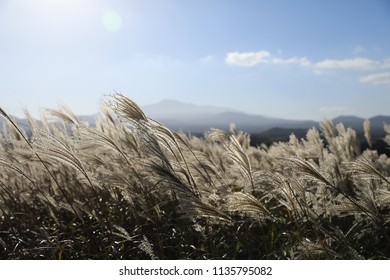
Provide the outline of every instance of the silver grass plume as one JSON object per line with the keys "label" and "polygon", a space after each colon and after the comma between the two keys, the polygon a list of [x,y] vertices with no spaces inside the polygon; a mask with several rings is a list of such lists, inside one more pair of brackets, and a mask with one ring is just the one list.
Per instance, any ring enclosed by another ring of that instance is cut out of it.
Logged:
{"label": "silver grass plume", "polygon": [[251,163],[247,154],[246,154],[234,135],[230,135],[222,130],[216,129],[212,129],[210,135],[209,133],[209,138],[214,141],[218,142],[222,144],[226,150],[229,159],[231,159],[238,164],[238,165],[250,181],[253,192],[255,188],[254,183]]}
{"label": "silver grass plume", "polygon": [[384,129],[387,134],[385,137],[385,139],[384,139],[387,144],[390,145],[390,125],[388,124],[384,124]]}
{"label": "silver grass plume", "polygon": [[113,109],[115,113],[119,116],[125,117],[128,120],[132,122],[134,121],[138,122],[139,121],[149,122],[147,117],[139,106],[134,102],[125,96],[121,94],[118,93],[113,96],[114,101],[109,102],[109,106]]}
{"label": "silver grass plume", "polygon": [[389,184],[390,184],[390,180],[377,170],[369,160],[363,156],[362,156],[358,159],[348,164],[351,170],[351,173],[356,176],[357,175],[362,178],[371,179],[379,179],[384,181]]}
{"label": "silver grass plume", "polygon": [[146,236],[144,234],[143,239],[138,246],[138,248],[148,255],[152,260],[154,260],[158,259],[154,253],[152,244],[150,242]]}
{"label": "silver grass plume", "polygon": [[66,123],[69,123],[74,125],[75,126],[81,125],[80,124],[77,118],[74,114],[70,109],[63,105],[58,109],[57,110],[51,109],[46,109],[46,110],[50,115],[63,121]]}
{"label": "silver grass plume", "polygon": [[324,183],[329,186],[333,186],[333,185],[330,180],[323,175],[316,167],[307,160],[297,157],[289,157],[281,161],[284,162],[288,165],[292,166],[294,170],[316,179],[319,181]]}
{"label": "silver grass plume", "polygon": [[202,217],[212,219],[215,221],[219,221],[225,223],[229,223],[233,221],[228,214],[212,205],[204,202],[198,198],[193,196],[189,197],[181,197],[181,207],[182,217],[192,219]]}
{"label": "silver grass plume", "polygon": [[369,120],[368,119],[364,121],[363,125],[364,131],[364,135],[370,148],[372,148],[371,130],[371,124]]}
{"label": "silver grass plume", "polygon": [[320,126],[325,136],[325,137],[329,144],[331,144],[332,143],[334,138],[335,138],[335,133],[334,126],[331,120],[325,120],[320,123]]}
{"label": "silver grass plume", "polygon": [[42,159],[40,155],[33,146],[32,144],[23,133],[17,125],[4,110],[0,107],[0,113],[17,131],[23,139],[25,143],[26,143],[42,165],[46,171],[53,180],[56,185],[61,192],[65,199],[71,210],[79,219],[79,220],[83,222],[83,219],[79,213],[79,212],[74,206],[70,198],[67,194],[64,188],[62,187],[57,179],[49,169],[47,163]]}
{"label": "silver grass plume", "polygon": [[255,197],[253,195],[241,192],[236,192],[229,196],[229,211],[234,212],[247,213],[259,218],[263,219],[276,220],[273,216],[261,201],[260,201]]}

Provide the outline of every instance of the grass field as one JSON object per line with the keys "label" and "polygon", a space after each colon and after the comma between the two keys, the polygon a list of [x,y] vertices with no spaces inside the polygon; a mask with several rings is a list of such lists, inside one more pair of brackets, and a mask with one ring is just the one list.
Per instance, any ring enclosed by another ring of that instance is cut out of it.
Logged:
{"label": "grass field", "polygon": [[[26,114],[33,134],[28,136],[4,111],[0,112],[8,121],[0,140],[0,259],[389,259],[390,252],[390,159],[369,148],[361,152],[355,131],[323,120],[320,131],[311,128],[304,139],[298,139],[292,134],[289,141],[256,147],[250,146],[250,135],[239,131],[232,125],[229,133],[211,129],[200,138],[175,132],[148,118],[136,104],[118,93],[102,104],[101,116],[95,128],[79,122],[69,109],[48,110],[39,124]],[[366,140],[370,143],[370,127],[368,122],[364,123]],[[385,140],[390,144],[390,126],[383,125],[388,135]]]}

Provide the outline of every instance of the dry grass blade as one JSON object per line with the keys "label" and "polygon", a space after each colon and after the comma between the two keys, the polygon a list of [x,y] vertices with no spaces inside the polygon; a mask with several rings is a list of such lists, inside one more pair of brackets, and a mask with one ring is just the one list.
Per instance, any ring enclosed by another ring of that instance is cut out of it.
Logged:
{"label": "dry grass blade", "polygon": [[373,204],[372,201],[364,200],[355,201],[355,202],[350,201],[346,200],[341,205],[337,205],[332,208],[342,213],[344,213],[343,212],[348,215],[355,213],[363,214],[366,215],[376,223],[379,224],[381,221],[377,210]]}
{"label": "dry grass blade", "polygon": [[0,107],[0,114],[11,124],[12,128],[16,130],[15,134],[20,134],[17,136],[15,135],[15,137],[21,140],[22,139],[28,144],[31,149],[33,149],[30,142],[28,140],[23,132],[18,126],[12,118]]}
{"label": "dry grass blade", "polygon": [[230,139],[229,135],[225,132],[221,130],[217,129],[212,129],[210,135],[209,133],[209,138],[213,141],[219,142],[226,145],[229,145],[230,141]]}
{"label": "dry grass blade", "polygon": [[101,107],[101,111],[104,118],[105,119],[109,121],[109,123],[113,125],[114,126],[116,125],[115,121],[113,117],[110,112],[109,107],[105,105],[102,105]]}
{"label": "dry grass blade", "polygon": [[273,174],[267,174],[267,179],[274,187],[273,191],[267,196],[271,195],[277,200],[279,204],[284,206],[285,208],[289,210],[289,215],[293,214],[296,220],[301,220],[305,216],[307,220],[314,219],[318,214],[307,204],[311,202],[306,192],[305,187],[302,183],[298,178],[294,176],[287,177],[279,173]]}
{"label": "dry grass blade", "polygon": [[150,257],[150,259],[154,260],[158,259],[155,254],[153,248],[152,244],[150,242],[146,236],[144,234],[143,239],[140,243],[138,247],[145,253]]}
{"label": "dry grass blade", "polygon": [[249,159],[247,154],[243,150],[241,146],[237,140],[234,135],[230,135],[223,131],[218,129],[213,129],[209,135],[209,138],[213,141],[219,142],[226,148],[229,158],[236,162],[241,169],[250,181],[253,190],[255,189],[253,177],[252,167]]}
{"label": "dry grass blade", "polygon": [[[377,204],[383,207],[388,207],[390,210],[390,191],[386,190],[379,190],[377,193]],[[388,213],[389,219],[390,217],[390,213]]]}
{"label": "dry grass blade", "polygon": [[45,155],[52,159],[56,160],[60,160],[70,165],[78,170],[82,174],[86,177],[92,188],[93,187],[92,183],[82,162],[76,155],[75,150],[67,143],[62,142],[53,136],[47,133],[41,132],[41,137],[35,139],[40,141],[35,142],[35,146],[39,149],[37,150],[41,155]]}
{"label": "dry grass blade", "polygon": [[111,137],[100,131],[86,127],[81,127],[80,131],[80,135],[83,137],[83,141],[81,146],[84,150],[88,148],[88,146],[94,147],[92,146],[96,145],[96,149],[98,147],[105,148],[109,148],[113,150],[118,152],[123,158],[127,160],[127,158],[124,152],[119,146],[116,142],[115,138]]}
{"label": "dry grass blade", "polygon": [[126,118],[130,121],[143,121],[148,122],[148,119],[140,107],[134,102],[128,98],[121,94],[116,94],[113,96],[114,100],[113,102],[109,103],[110,107],[115,111],[117,115],[122,116]]}
{"label": "dry grass blade", "polygon": [[237,212],[253,214],[258,217],[262,219],[266,219],[275,220],[273,216],[269,211],[257,198],[252,195],[240,192],[238,192],[229,196],[229,210],[233,212]]}
{"label": "dry grass blade", "polygon": [[288,158],[281,161],[283,161],[287,163],[289,165],[293,164],[293,168],[297,171],[303,173],[320,181],[324,183],[329,186],[333,186],[333,184],[318,171],[309,161],[302,159],[298,157],[290,157]]}
{"label": "dry grass blade", "polygon": [[198,190],[194,188],[182,179],[175,171],[172,166],[165,164],[162,162],[159,163],[154,161],[150,161],[147,165],[150,167],[153,172],[153,176],[158,175],[163,181],[167,183],[168,186],[172,189],[183,193],[192,196],[199,196]]}
{"label": "dry grass blade", "polygon": [[130,234],[122,227],[118,225],[114,224],[113,227],[119,231],[117,232],[113,232],[113,234],[122,238],[127,241],[132,241],[138,236],[136,235],[130,236]]}
{"label": "dry grass blade", "polygon": [[371,130],[371,124],[369,120],[368,119],[364,121],[363,126],[364,131],[364,135],[370,148],[372,147]]}
{"label": "dry grass blade", "polygon": [[389,184],[390,184],[390,180],[387,178],[376,169],[368,159],[363,156],[361,157],[355,161],[348,164],[353,174],[358,175],[364,178],[371,179],[379,179],[384,181]]}
{"label": "dry grass blade", "polygon": [[56,185],[64,196],[68,204],[73,211],[73,212],[79,219],[79,220],[83,222],[83,220],[81,216],[77,210],[74,207],[69,196],[66,193],[64,189],[60,184],[57,179],[49,169],[46,162],[42,159],[40,155],[34,148],[30,142],[25,136],[20,129],[16,124],[2,108],[0,108],[0,114],[4,116],[19,133],[22,137],[23,139],[28,145],[44,168],[51,178],[52,178]]}
{"label": "dry grass blade", "polygon": [[30,114],[27,109],[24,109],[24,114],[29,126],[32,131],[36,130],[37,129],[37,125],[36,122]]}
{"label": "dry grass blade", "polygon": [[320,123],[320,126],[325,135],[325,136],[329,143],[331,143],[331,140],[335,138],[335,133],[334,126],[331,120],[325,120]]}
{"label": "dry grass blade", "polygon": [[216,220],[224,222],[233,222],[229,215],[209,204],[203,202],[195,197],[189,198],[188,197],[182,200],[181,207],[183,215],[183,218],[195,218],[202,217]]}
{"label": "dry grass blade", "polygon": [[390,144],[390,124],[384,124],[384,129],[386,133],[386,135],[384,140],[389,146]]}
{"label": "dry grass blade", "polygon": [[[17,176],[21,176],[20,175],[27,180],[30,184],[27,184],[28,188],[34,193],[38,192],[38,194],[40,194],[44,197],[46,201],[49,201],[49,196],[42,191],[38,186],[36,182],[33,181],[29,173],[28,175],[22,168],[17,166],[12,163],[10,163],[8,159],[5,158],[0,155],[0,166],[5,166],[3,167],[8,168],[16,172]],[[34,189],[32,187],[33,185]],[[31,183],[31,187],[30,185]]]}
{"label": "dry grass blade", "polygon": [[60,119],[66,123],[68,123],[72,124],[76,126],[80,125],[79,121],[78,120],[71,110],[63,105],[57,110],[51,109],[46,109],[47,112],[52,116]]}

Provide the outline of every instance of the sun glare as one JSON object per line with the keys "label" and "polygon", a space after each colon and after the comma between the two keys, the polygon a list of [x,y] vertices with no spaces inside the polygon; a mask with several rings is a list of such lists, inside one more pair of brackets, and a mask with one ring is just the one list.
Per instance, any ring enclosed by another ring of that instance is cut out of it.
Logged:
{"label": "sun glare", "polygon": [[26,11],[26,15],[37,18],[42,21],[49,20],[53,22],[57,22],[64,18],[71,18],[76,15],[78,16],[82,14],[85,15],[89,13],[90,5],[91,3],[88,1],[74,0],[24,0],[26,1],[19,4],[22,9]]}
{"label": "sun glare", "polygon": [[120,31],[123,26],[123,21],[122,17],[117,10],[110,8],[110,5],[100,0],[25,0],[17,5],[23,12],[25,20],[20,22],[20,26],[25,29],[28,25],[28,33],[32,35],[32,40],[36,41],[57,38],[80,38],[82,34],[91,34],[103,30],[114,33]]}
{"label": "sun glare", "polygon": [[41,0],[36,2],[37,6],[39,4],[44,7],[48,8],[61,9],[71,9],[82,5],[83,3],[83,1],[71,0]]}

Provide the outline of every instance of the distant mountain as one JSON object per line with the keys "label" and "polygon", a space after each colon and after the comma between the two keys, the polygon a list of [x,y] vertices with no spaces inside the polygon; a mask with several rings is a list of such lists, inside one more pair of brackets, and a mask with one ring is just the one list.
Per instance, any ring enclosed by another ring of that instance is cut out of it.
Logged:
{"label": "distant mountain", "polygon": [[258,133],[253,133],[249,136],[251,136],[251,144],[255,146],[260,144],[263,143],[269,145],[273,143],[274,142],[282,141],[283,142],[289,141],[290,135],[293,134],[299,139],[305,138],[305,137],[307,133],[308,129],[300,128],[285,128],[275,127],[268,130]]}
{"label": "distant mountain", "polygon": [[[218,128],[227,130],[230,123],[235,123],[239,129],[250,133],[254,142],[272,143],[274,141],[287,141],[293,132],[298,138],[305,137],[308,129],[313,127],[320,128],[319,122],[308,120],[299,121],[268,117],[252,114],[247,114],[239,111],[226,108],[207,106],[202,106],[179,102],[171,100],[166,100],[159,103],[142,107],[147,115],[161,122],[170,128],[176,130],[189,131],[194,134],[200,134],[211,128]],[[346,128],[351,128],[355,130],[359,139],[364,142],[363,125],[365,119],[357,116],[339,116],[331,120],[333,124],[343,123]],[[385,133],[383,127],[384,122],[390,124],[390,116],[377,116],[370,118],[372,135],[373,139],[380,139],[384,137]]]}
{"label": "distant mountain", "polygon": [[[282,127],[273,127],[273,128],[266,130],[262,132],[257,132],[251,133],[251,144],[256,145],[263,143],[270,144],[276,141],[288,141],[291,134],[294,134],[298,139],[305,138],[307,133],[307,129]],[[390,157],[390,152],[384,148],[388,146],[383,140],[386,134],[383,127],[384,124],[390,124],[390,116],[376,116],[369,119],[371,124],[371,133],[372,139],[374,143],[374,148],[378,149],[381,153],[386,152]],[[355,130],[358,138],[364,149],[368,147],[364,134],[363,123],[365,119],[359,117],[353,116],[340,116],[331,120],[334,125],[342,122],[345,128],[351,128]],[[319,123],[313,127],[319,128]]]}
{"label": "distant mountain", "polygon": [[221,113],[228,112],[235,112],[235,110],[230,108],[226,108],[213,106],[202,106],[193,104],[178,102],[178,101],[166,99],[158,103],[149,105],[142,106],[142,109],[149,117],[160,120],[162,119],[167,120],[192,120],[197,118],[200,116],[204,117],[211,116]]}
{"label": "distant mountain", "polygon": [[333,124],[335,125],[339,123],[343,123],[346,128],[350,128],[348,127],[355,128],[359,127],[363,128],[363,123],[365,119],[359,117],[353,116],[339,116],[333,119],[332,120]]}
{"label": "distant mountain", "polygon": [[142,108],[148,116],[153,118],[164,124],[170,128],[176,130],[189,131],[193,133],[200,133],[213,128],[227,129],[231,123],[235,123],[240,130],[244,130],[248,132],[260,132],[277,126],[295,128],[309,128],[318,124],[313,121],[296,121],[277,118],[273,118],[265,117],[260,115],[248,114],[233,109],[210,106],[202,106],[170,100],[165,100],[156,104],[144,106]]}
{"label": "distant mountain", "polygon": [[[365,120],[366,119],[354,116],[339,116],[339,117],[332,119],[333,124],[335,125],[339,123],[343,123],[346,128],[350,128],[354,129],[357,133],[362,133],[363,131],[363,124]],[[369,120],[371,124],[371,129],[372,133],[377,134],[383,134],[384,132],[384,127],[383,129],[384,124],[390,124],[390,116],[383,116],[379,115],[371,118],[369,118]]]}
{"label": "distant mountain", "polygon": [[371,123],[371,126],[375,128],[379,128],[383,129],[383,125],[386,124],[390,124],[390,116],[383,116],[379,115],[381,116],[376,116],[369,119]]}

